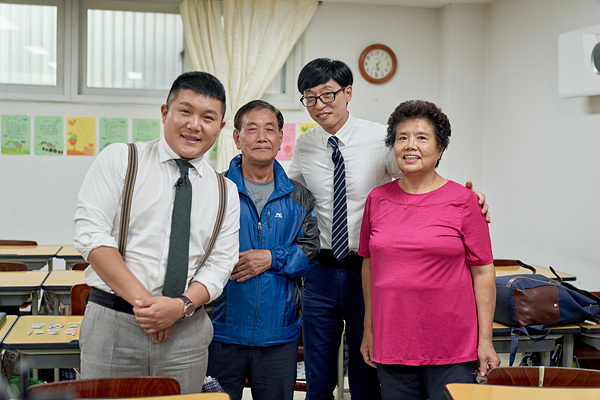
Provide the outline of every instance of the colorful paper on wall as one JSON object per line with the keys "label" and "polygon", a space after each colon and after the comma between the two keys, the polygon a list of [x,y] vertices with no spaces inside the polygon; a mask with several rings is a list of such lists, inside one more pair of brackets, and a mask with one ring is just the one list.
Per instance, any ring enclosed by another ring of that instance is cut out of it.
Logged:
{"label": "colorful paper on wall", "polygon": [[208,156],[209,160],[216,160],[217,158],[218,144],[220,136],[218,136],[215,141],[213,145],[211,147],[208,152]]}
{"label": "colorful paper on wall", "polygon": [[35,155],[56,155],[61,156],[64,152],[63,117],[59,116],[36,116],[34,119],[34,149]]}
{"label": "colorful paper on wall", "polygon": [[161,119],[133,119],[132,133],[133,142],[145,142],[153,140],[160,138],[160,131]]}
{"label": "colorful paper on wall", "polygon": [[75,155],[94,156],[95,154],[96,143],[95,132],[95,117],[67,117],[67,124],[66,128],[67,132],[67,156]]}
{"label": "colorful paper on wall", "polygon": [[283,130],[283,137],[280,149],[276,157],[277,160],[282,161],[288,161],[292,160],[296,138],[296,124],[292,123],[284,123]]}
{"label": "colorful paper on wall", "polygon": [[302,123],[300,124],[299,125],[299,134],[301,134],[305,133],[310,129],[317,126],[319,124],[313,123]]}
{"label": "colorful paper on wall", "polygon": [[26,154],[30,154],[31,130],[30,117],[26,115],[2,115],[0,121],[1,143],[1,153],[4,154],[21,155]]}
{"label": "colorful paper on wall", "polygon": [[101,118],[99,124],[99,151],[102,151],[104,148],[113,143],[128,143],[128,133],[127,118]]}

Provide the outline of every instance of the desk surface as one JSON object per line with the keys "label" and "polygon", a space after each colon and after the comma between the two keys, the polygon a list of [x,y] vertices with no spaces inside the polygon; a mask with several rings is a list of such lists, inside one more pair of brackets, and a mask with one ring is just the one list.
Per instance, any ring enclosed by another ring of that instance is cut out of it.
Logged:
{"label": "desk surface", "polygon": [[[581,329],[580,325],[576,324],[569,324],[565,325],[561,325],[549,327],[551,334],[558,334],[562,335],[567,334],[573,334],[580,333]],[[511,327],[495,321],[493,323],[493,336],[511,336]],[[523,338],[527,337],[524,334],[522,337]],[[540,335],[544,333],[540,333]]]}
{"label": "desk surface", "polygon": [[[509,265],[505,266],[495,266],[496,276],[517,275],[527,275],[534,273],[530,270],[522,267],[518,265]],[[532,265],[536,270],[536,273],[554,279],[556,278],[550,269],[542,266]],[[566,281],[576,281],[576,276],[562,272],[556,271],[561,278]]]}
{"label": "desk surface", "polygon": [[447,384],[446,391],[452,400],[469,400],[473,399],[482,400],[530,399],[557,400],[598,400],[600,397],[600,388],[575,388],[553,387],[540,387],[506,386],[474,384]]}
{"label": "desk surface", "polygon": [[48,275],[48,271],[41,271],[38,270],[34,271],[18,271],[10,272],[0,271],[0,292],[18,291],[25,290],[33,290],[41,288],[42,284]]}
{"label": "desk surface", "polygon": [[1,343],[12,327],[17,319],[17,316],[13,315],[5,315],[5,317],[0,323],[0,343]]}
{"label": "desk surface", "polygon": [[[2,343],[2,348],[12,350],[29,350],[33,349],[38,350],[65,349],[79,349],[78,343],[80,326],[83,316],[64,316],[42,315],[27,315],[19,317],[11,330]],[[64,327],[60,328],[58,334],[52,335],[47,332],[50,324],[56,324],[59,323],[64,324]],[[76,330],[75,335],[67,335],[64,330],[69,328],[69,323],[78,323],[79,325],[72,329]],[[43,323],[42,329],[44,333],[37,334],[33,331],[38,328],[32,328],[32,323]]]}
{"label": "desk surface", "polygon": [[60,290],[66,290],[70,291],[71,287],[78,284],[85,283],[84,278],[84,271],[64,270],[55,270],[50,272],[48,276],[42,285],[42,289],[53,291]]}
{"label": "desk surface", "polygon": [[61,248],[61,249],[56,255],[56,257],[61,258],[73,258],[77,257],[82,258],[82,256],[76,249],[74,245],[66,245]]}
{"label": "desk surface", "polygon": [[50,258],[56,256],[62,246],[58,245],[41,245],[37,246],[0,246],[0,259],[7,258],[11,259],[18,258]]}

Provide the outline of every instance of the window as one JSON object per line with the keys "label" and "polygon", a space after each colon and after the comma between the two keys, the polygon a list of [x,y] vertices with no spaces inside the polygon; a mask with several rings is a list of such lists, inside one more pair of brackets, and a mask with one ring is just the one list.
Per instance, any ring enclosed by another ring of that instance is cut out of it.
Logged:
{"label": "window", "polygon": [[145,2],[82,1],[80,5],[79,18],[81,22],[79,29],[79,65],[78,96],[118,96],[128,98],[137,97],[136,102],[163,102],[174,79],[183,72],[184,32],[177,4],[173,2],[154,3]]}
{"label": "window", "polygon": [[302,58],[303,38],[297,42],[295,46],[279,74],[275,78],[263,96],[263,99],[275,105],[282,110],[289,110],[300,109],[299,95],[296,88],[296,81],[302,66],[301,62]]}
{"label": "window", "polygon": [[34,94],[36,99],[55,98],[65,94],[64,81],[64,43],[65,37],[64,30],[57,28],[64,25],[65,19],[65,9],[63,0],[31,1],[14,0],[10,1],[0,1],[0,47],[2,51],[0,62],[0,98],[22,99],[31,98]]}

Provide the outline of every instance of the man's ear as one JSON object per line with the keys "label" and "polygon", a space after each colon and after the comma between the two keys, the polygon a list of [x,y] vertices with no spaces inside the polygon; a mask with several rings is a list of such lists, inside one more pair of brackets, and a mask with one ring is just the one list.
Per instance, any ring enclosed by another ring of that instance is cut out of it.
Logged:
{"label": "man's ear", "polygon": [[233,132],[233,138],[235,143],[238,150],[241,150],[240,142],[239,137],[240,132],[236,129],[234,129]]}

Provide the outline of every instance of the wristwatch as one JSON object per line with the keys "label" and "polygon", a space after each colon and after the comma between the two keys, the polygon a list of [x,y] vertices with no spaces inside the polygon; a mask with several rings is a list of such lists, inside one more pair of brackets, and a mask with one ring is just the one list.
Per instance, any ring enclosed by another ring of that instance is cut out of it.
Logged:
{"label": "wristwatch", "polygon": [[183,295],[178,298],[180,299],[184,302],[183,307],[182,313],[185,318],[191,317],[194,313],[196,308],[193,302],[187,297]]}

